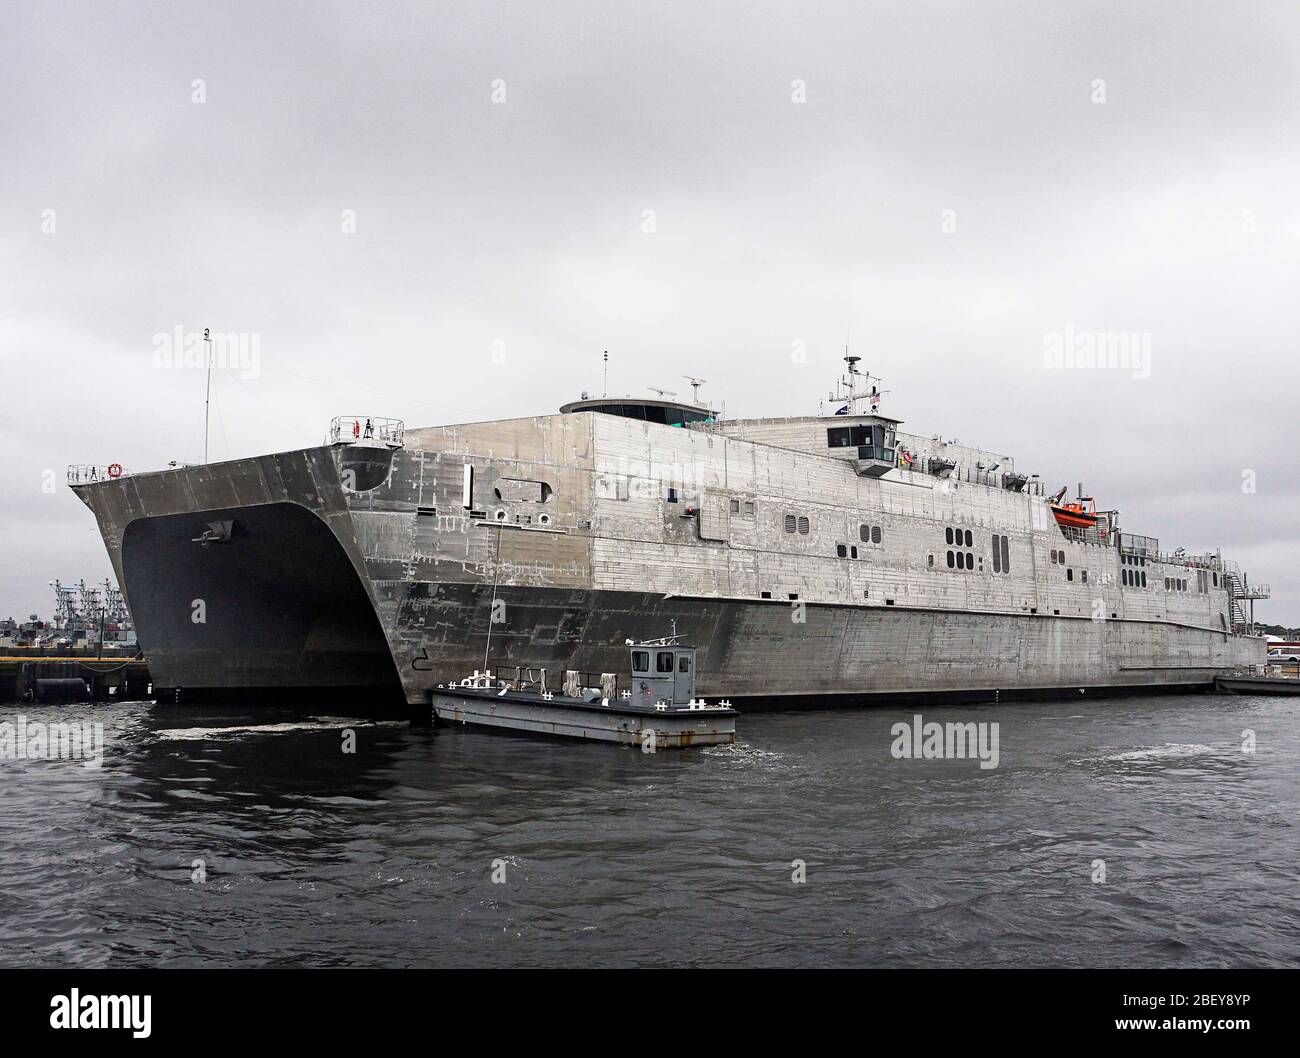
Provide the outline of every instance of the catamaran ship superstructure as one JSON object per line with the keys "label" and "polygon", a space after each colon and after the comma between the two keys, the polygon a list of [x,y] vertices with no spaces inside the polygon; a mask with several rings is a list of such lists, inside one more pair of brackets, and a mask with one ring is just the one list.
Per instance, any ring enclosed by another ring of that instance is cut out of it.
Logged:
{"label": "catamaran ship superstructure", "polygon": [[882,394],[851,358],[828,415],[724,420],[704,405],[667,399],[591,398],[564,405],[559,414],[415,429],[373,417],[342,416],[319,447],[213,464],[77,481],[73,488],[95,513],[157,686],[183,700],[262,691],[318,697],[326,690],[427,706],[429,690],[479,668],[518,663],[592,672],[617,671],[621,643],[651,637],[672,621],[700,650],[701,694],[738,700],[850,701],[920,692],[976,697],[1210,685],[1217,671],[1264,661],[1264,641],[1249,634],[1246,601],[1265,595],[1218,554],[1163,553],[1156,540],[1122,530],[1114,510],[1065,522],[1035,476],[1020,473],[1009,455],[901,430],[901,421],[880,412]]}

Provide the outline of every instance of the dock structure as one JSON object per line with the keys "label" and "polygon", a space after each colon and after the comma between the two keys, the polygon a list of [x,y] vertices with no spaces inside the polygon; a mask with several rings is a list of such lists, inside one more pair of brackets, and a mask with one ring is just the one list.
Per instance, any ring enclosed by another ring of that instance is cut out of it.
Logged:
{"label": "dock structure", "polygon": [[105,701],[113,698],[125,700],[148,697],[151,689],[150,673],[145,659],[132,656],[120,657],[46,656],[26,654],[0,656],[0,702]]}

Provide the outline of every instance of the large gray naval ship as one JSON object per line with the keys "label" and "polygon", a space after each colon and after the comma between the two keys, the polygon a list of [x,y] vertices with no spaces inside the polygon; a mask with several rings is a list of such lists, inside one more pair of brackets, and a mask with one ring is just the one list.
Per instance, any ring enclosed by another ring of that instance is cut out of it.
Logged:
{"label": "large gray naval ship", "polygon": [[663,636],[670,627],[698,648],[698,691],[742,705],[858,703],[915,694],[964,700],[1206,687],[1224,670],[1264,663],[1265,640],[1250,634],[1249,600],[1266,596],[1218,553],[1190,555],[1121,528],[1117,511],[1098,511],[1087,496],[1050,495],[1008,455],[900,429],[901,421],[882,413],[880,389],[852,355],[823,415],[725,420],[698,399],[584,398],[551,415],[413,429],[393,420],[348,415],[333,421],[328,443],[303,450],[148,473],[126,473],[120,467],[71,469],[72,488],[94,512],[160,695],[178,701],[345,697],[351,706],[426,706],[433,686],[505,664],[584,672],[618,672],[629,641]]}

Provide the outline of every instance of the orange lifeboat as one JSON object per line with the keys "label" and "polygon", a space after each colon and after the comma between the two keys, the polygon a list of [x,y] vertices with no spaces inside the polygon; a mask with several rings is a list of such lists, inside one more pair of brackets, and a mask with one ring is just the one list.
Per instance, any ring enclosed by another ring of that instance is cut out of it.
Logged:
{"label": "orange lifeboat", "polygon": [[[1085,529],[1095,527],[1100,518],[1095,511],[1095,502],[1090,498],[1081,498],[1080,502],[1050,503],[1050,508],[1058,524],[1062,526]],[[1087,500],[1088,507],[1084,507],[1083,499]]]}

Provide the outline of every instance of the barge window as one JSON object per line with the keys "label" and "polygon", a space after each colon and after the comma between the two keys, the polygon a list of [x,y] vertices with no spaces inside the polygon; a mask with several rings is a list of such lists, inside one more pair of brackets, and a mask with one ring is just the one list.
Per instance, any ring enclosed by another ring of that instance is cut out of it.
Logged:
{"label": "barge window", "polygon": [[657,672],[662,673],[669,673],[673,672],[673,653],[666,651],[657,652],[656,665]]}
{"label": "barge window", "polygon": [[632,652],[633,671],[643,673],[649,671],[649,651],[636,650]]}

